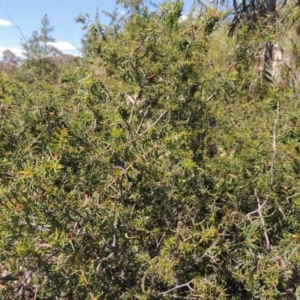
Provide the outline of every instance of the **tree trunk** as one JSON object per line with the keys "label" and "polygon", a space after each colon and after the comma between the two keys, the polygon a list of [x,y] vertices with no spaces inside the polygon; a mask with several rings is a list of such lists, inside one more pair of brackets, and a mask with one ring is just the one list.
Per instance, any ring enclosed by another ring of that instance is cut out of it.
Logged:
{"label": "tree trunk", "polygon": [[[272,76],[273,62],[273,43],[271,42],[267,42],[265,46],[264,65],[264,70],[263,75],[264,73],[264,79],[269,82],[272,82],[273,80]],[[275,20],[276,6],[276,0],[269,0],[268,7],[268,14],[270,15],[274,15],[270,18],[270,22],[274,23],[273,22],[274,19]]]}

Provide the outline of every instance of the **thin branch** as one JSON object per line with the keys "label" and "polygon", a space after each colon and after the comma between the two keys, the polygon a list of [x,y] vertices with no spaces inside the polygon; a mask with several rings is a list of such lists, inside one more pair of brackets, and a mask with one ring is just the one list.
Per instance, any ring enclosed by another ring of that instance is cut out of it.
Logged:
{"label": "thin branch", "polygon": [[300,193],[296,193],[296,194],[286,197],[286,200],[289,201],[289,199],[290,199],[299,195],[300,195]]}
{"label": "thin branch", "polygon": [[10,14],[7,9],[6,4],[3,0],[1,0],[2,3],[5,11],[7,15],[10,20],[17,28],[18,29],[21,36],[25,43],[26,51],[28,51],[28,47],[27,40],[24,35],[20,27],[12,18]]}
{"label": "thin branch", "polygon": [[[264,233],[266,244],[267,251],[268,250],[272,249],[271,248],[270,240],[269,239],[266,229],[265,225],[265,221],[263,217],[262,210],[263,206],[261,205],[260,200],[257,194],[257,190],[255,189],[254,191],[255,195],[258,205],[258,209],[257,211],[260,217],[262,226],[263,226]],[[266,199],[265,203],[267,201]]]}
{"label": "thin branch", "polygon": [[277,124],[279,119],[279,103],[277,100],[276,107],[276,116],[273,127],[273,152],[271,166],[271,176],[270,183],[273,184],[274,176],[274,167],[277,150],[277,145],[276,147],[277,140],[277,136],[276,132],[277,128]]}
{"label": "thin branch", "polygon": [[134,161],[127,166],[126,169],[122,169],[122,172],[117,176],[108,184],[106,185],[98,195],[96,198],[97,201],[100,197],[100,196],[104,194],[107,189],[112,188],[113,185],[124,175],[132,168],[134,167],[134,165],[142,159],[144,159],[152,152],[157,148],[161,145],[160,144],[156,144],[156,145],[142,155],[137,157]]}
{"label": "thin branch", "polygon": [[[45,262],[46,264],[49,260],[60,252],[61,252],[61,249],[57,249],[59,250],[56,250],[51,253],[44,258],[42,263],[44,265],[39,264],[34,269],[27,272],[24,275],[22,282],[15,287],[14,288],[14,293],[17,294],[21,291],[22,288],[28,284],[28,280],[30,280],[30,279],[37,270],[44,266]],[[49,277],[48,278],[49,280]]]}
{"label": "thin branch", "polygon": [[207,103],[208,102],[217,94],[218,90],[217,90],[211,94],[205,101]]}
{"label": "thin branch", "polygon": [[145,119],[147,116],[150,110],[151,106],[150,105],[148,106],[147,107],[145,111],[138,127],[136,131],[137,135],[138,134],[145,120]]}
{"label": "thin branch", "polygon": [[267,200],[265,200],[261,206],[260,205],[259,209],[256,210],[251,212],[246,215],[248,217],[249,221],[253,222],[252,221],[252,218],[251,220],[250,215],[257,213],[259,213],[259,210],[262,210],[265,205],[267,202]]}
{"label": "thin branch", "polygon": [[[189,50],[193,41],[196,40],[197,35],[202,29],[201,25],[194,33],[192,37],[185,50],[185,52],[181,62],[182,67],[184,62],[186,60],[188,56]],[[175,75],[171,84],[172,90],[174,86],[175,85],[177,76]]]}
{"label": "thin branch", "polygon": [[[216,258],[210,255],[209,253],[217,244],[220,240],[220,238],[217,238],[205,251],[201,256],[201,258],[208,257],[213,261],[216,262]],[[226,233],[226,229],[219,235],[222,236]]]}
{"label": "thin branch", "polygon": [[154,126],[164,117],[168,114],[168,111],[165,111],[165,112],[161,114],[155,122],[148,127],[145,131],[140,134],[140,136],[142,136],[147,132]]}
{"label": "thin branch", "polygon": [[126,93],[125,92],[125,97],[130,101],[132,105],[131,110],[131,112],[128,123],[131,125],[132,123],[133,116],[134,112],[138,97],[138,95],[134,95],[134,98],[128,94]]}
{"label": "thin branch", "polygon": [[195,280],[190,280],[189,282],[179,285],[176,286],[164,292],[162,292],[159,294],[157,295],[160,296],[165,296],[171,292],[178,289],[185,287],[187,287],[190,289],[188,290],[195,291],[191,288],[190,284]]}
{"label": "thin branch", "polygon": [[23,152],[22,155],[25,155],[30,149],[37,141],[42,135],[44,132],[45,131],[47,130],[48,126],[48,124],[45,129],[35,138],[31,144],[29,144]]}

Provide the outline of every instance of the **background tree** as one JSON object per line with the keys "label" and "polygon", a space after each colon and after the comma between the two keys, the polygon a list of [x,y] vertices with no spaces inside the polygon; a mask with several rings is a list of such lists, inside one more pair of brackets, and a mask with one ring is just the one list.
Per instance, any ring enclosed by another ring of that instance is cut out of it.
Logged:
{"label": "background tree", "polygon": [[50,43],[55,41],[55,39],[50,34],[54,29],[55,28],[50,26],[50,22],[48,17],[46,13],[41,21],[41,25],[40,32],[36,31],[38,30],[33,31],[33,32],[30,38],[22,44],[22,45],[24,52],[23,54],[28,58],[26,59],[39,59],[48,57],[53,53],[54,47],[49,44]]}
{"label": "background tree", "polygon": [[[282,28],[286,28],[288,26],[287,21],[293,23],[297,22],[298,17],[293,18],[287,17],[286,12],[288,11],[297,10],[299,14],[298,4],[293,1],[288,1],[279,2],[275,0],[264,1],[258,0],[250,0],[245,1],[233,0],[234,12],[234,16],[232,20],[229,33],[231,36],[235,34],[243,40],[243,34],[255,34],[262,33],[261,28],[265,28],[265,32],[269,31],[268,34],[263,34],[257,43],[254,55],[263,57],[263,77],[268,81],[276,84],[280,83],[282,76],[277,74],[281,73],[276,62],[280,59],[282,60],[282,56],[283,50],[289,54],[291,46],[287,46],[288,43],[283,33]],[[282,9],[288,4],[288,8],[285,10]],[[288,64],[287,61],[280,63],[283,64]],[[264,44],[263,51],[261,51],[262,47],[262,43]]]}
{"label": "background tree", "polygon": [[58,74],[58,70],[50,58],[62,52],[50,44],[56,40],[51,36],[51,32],[55,29],[50,26],[50,22],[46,13],[41,21],[41,25],[40,32],[34,30],[30,38],[26,41],[22,43],[22,47],[24,51],[25,59],[23,63],[25,67],[28,71],[26,75],[27,80],[35,79],[39,76],[45,76],[45,78],[49,77],[50,80],[57,79]]}
{"label": "background tree", "polygon": [[21,61],[21,60],[15,53],[8,49],[7,49],[2,52],[2,54],[1,71],[6,72],[10,72],[16,70],[19,65]]}

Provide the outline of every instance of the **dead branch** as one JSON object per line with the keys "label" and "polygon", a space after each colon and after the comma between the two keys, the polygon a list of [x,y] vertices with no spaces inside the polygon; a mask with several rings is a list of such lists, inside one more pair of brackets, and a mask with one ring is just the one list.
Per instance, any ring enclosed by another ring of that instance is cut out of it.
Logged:
{"label": "dead branch", "polygon": [[272,185],[274,178],[274,167],[277,150],[276,144],[277,142],[277,137],[276,133],[277,125],[279,118],[279,103],[277,100],[276,107],[276,116],[273,127],[273,151],[271,167],[271,178],[270,182]]}
{"label": "dead branch", "polygon": [[194,293],[194,289],[191,289],[193,288],[189,285],[195,280],[190,280],[189,282],[179,285],[176,286],[164,292],[162,292],[159,294],[157,295],[160,296],[165,296],[171,292],[173,291],[184,287],[188,287],[190,291],[193,291]]}
{"label": "dead branch", "polygon": [[[267,250],[270,250],[271,248],[270,240],[269,239],[266,229],[265,225],[265,221],[263,217],[262,210],[263,206],[261,205],[259,197],[258,197],[256,189],[254,191],[255,195],[258,205],[258,209],[257,211],[259,215],[261,222],[261,223],[263,227]],[[267,201],[266,199],[265,203]]]}

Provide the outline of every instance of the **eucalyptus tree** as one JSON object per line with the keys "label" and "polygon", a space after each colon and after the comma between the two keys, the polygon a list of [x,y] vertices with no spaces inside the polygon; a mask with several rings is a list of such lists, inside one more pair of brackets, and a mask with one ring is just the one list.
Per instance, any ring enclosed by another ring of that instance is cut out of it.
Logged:
{"label": "eucalyptus tree", "polygon": [[[285,64],[290,68],[291,64],[287,61],[283,62],[282,54],[283,49],[289,51],[292,46],[287,46],[289,42],[286,37],[287,29],[291,30],[291,26],[298,22],[298,28],[299,28],[299,9],[297,9],[298,3],[294,1],[264,0],[247,0],[243,1],[239,0],[233,0],[233,16],[230,27],[229,33],[231,36],[235,35],[239,37],[246,36],[245,38],[256,35],[256,56],[258,51],[264,44],[263,51],[259,52],[263,59],[263,77],[268,81],[276,83],[281,83],[282,76],[277,75],[282,71],[278,69],[277,61],[281,60],[280,67]],[[276,78],[281,78],[278,82]],[[298,13],[297,17],[296,9]]]}

